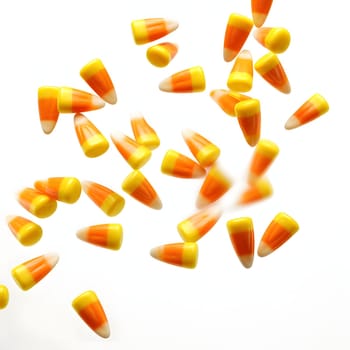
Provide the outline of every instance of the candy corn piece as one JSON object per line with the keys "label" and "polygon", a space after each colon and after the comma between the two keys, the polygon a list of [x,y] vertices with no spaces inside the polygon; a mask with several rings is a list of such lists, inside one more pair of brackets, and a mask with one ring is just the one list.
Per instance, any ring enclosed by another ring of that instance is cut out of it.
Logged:
{"label": "candy corn piece", "polygon": [[248,177],[248,182],[253,182],[264,174],[265,174],[267,170],[273,162],[277,156],[279,152],[279,147],[273,142],[269,140],[263,139],[258,142],[256,146],[250,163]]}
{"label": "candy corn piece", "polygon": [[281,212],[282,213],[277,214],[270,224],[267,228],[262,237],[258,249],[258,255],[261,257],[267,256],[277,249],[282,245],[299,230],[299,226],[297,222],[291,217],[285,213]]}
{"label": "candy corn piece", "polygon": [[162,162],[161,166],[161,170],[164,174],[176,177],[183,178],[198,178],[203,177],[206,173],[205,169],[200,165],[191,159],[184,155],[174,150],[168,150],[165,155]]}
{"label": "candy corn piece", "polygon": [[19,265],[12,269],[12,275],[15,281],[22,290],[28,290],[38,283],[41,280],[51,271],[58,262],[59,258],[56,254],[46,254],[35,258],[25,262]]}
{"label": "candy corn piece", "polygon": [[108,321],[104,310],[97,295],[93,291],[89,290],[81,294],[73,300],[72,305],[74,309],[85,323],[98,335],[104,338],[108,338],[110,335],[110,330]]}
{"label": "candy corn piece", "polygon": [[148,18],[146,19],[135,20],[131,22],[131,24],[133,37],[136,44],[139,45],[145,44],[156,40],[163,37],[172,32],[178,28],[178,23],[173,20],[161,18]]}
{"label": "candy corn piece", "polygon": [[264,28],[259,28],[255,30],[253,34],[255,38],[259,43],[270,51],[277,54],[285,52],[289,46],[291,38],[288,30],[284,28],[278,27],[274,28],[268,27],[262,27]]}
{"label": "candy corn piece", "polygon": [[29,212],[39,218],[45,218],[51,216],[56,210],[57,206],[57,202],[53,199],[45,194],[40,192],[35,189],[29,188],[25,188],[19,192],[17,199],[20,204]]}
{"label": "candy corn piece", "polygon": [[253,63],[251,53],[247,50],[243,50],[237,57],[234,64],[229,76],[227,83],[228,88],[235,91],[244,92],[250,91],[252,87],[253,81]]}
{"label": "candy corn piece", "polygon": [[145,119],[141,113],[138,112],[131,115],[131,125],[134,136],[137,143],[141,145],[145,146],[151,150],[155,149],[160,145],[160,141],[158,136],[154,129],[147,123]]}
{"label": "candy corn piece", "polygon": [[233,182],[218,166],[215,165],[210,168],[203,182],[198,195],[196,204],[197,208],[202,208],[214,202],[223,196],[232,186]]}
{"label": "candy corn piece", "polygon": [[72,88],[68,87],[61,87],[58,92],[58,99],[57,101],[58,111],[62,113],[74,113],[85,112],[94,110],[102,108],[105,104],[103,100],[99,97],[91,94],[87,92]]}
{"label": "candy corn piece", "polygon": [[43,86],[38,89],[38,105],[40,121],[42,129],[44,133],[49,134],[52,132],[56,125],[57,121],[59,117],[59,112],[57,106],[57,99],[59,88],[50,86]]}
{"label": "candy corn piece", "polygon": [[315,94],[307,100],[287,121],[285,125],[285,129],[290,130],[288,129],[293,129],[310,122],[315,119],[326,113],[329,109],[328,103],[325,98],[318,94]]}
{"label": "candy corn piece", "polygon": [[272,5],[272,0],[251,0],[251,7],[253,20],[256,27],[261,27],[264,23],[266,19]]}
{"label": "candy corn piece", "polygon": [[263,79],[269,83],[272,86],[281,92],[287,94],[289,94],[291,90],[289,81],[283,67],[278,58],[273,52],[269,52],[257,61],[254,66],[255,70],[261,75]]}
{"label": "candy corn piece", "polygon": [[80,113],[74,115],[74,124],[77,137],[80,145],[84,153],[87,157],[92,158],[97,157],[103,154],[107,151],[109,147],[109,143],[102,133],[101,133],[91,121],[82,114]]}
{"label": "candy corn piece", "polygon": [[119,132],[115,132],[111,134],[111,138],[114,144],[122,156],[133,169],[138,169],[148,162],[152,154],[150,150],[145,146],[139,144],[135,141],[129,137]]}
{"label": "candy corn piece", "polygon": [[158,210],[162,208],[162,203],[156,191],[155,190],[143,174],[139,170],[135,170],[129,174],[124,180],[122,184],[122,189],[127,193],[140,202],[149,207],[153,209],[158,209]]}
{"label": "candy corn piece", "polygon": [[174,74],[160,82],[159,87],[160,90],[165,92],[182,93],[200,92],[205,90],[206,84],[205,77],[203,69],[199,65],[191,68],[178,72]]}
{"label": "candy corn piece", "polygon": [[101,224],[99,225],[89,226],[81,229],[77,231],[76,236],[83,241],[101,247],[113,250],[119,250],[121,246],[123,237],[123,230],[121,224]]}
{"label": "candy corn piece", "polygon": [[210,141],[205,138],[200,134],[189,129],[185,129],[182,131],[182,135],[193,156],[197,159],[201,166],[206,167],[210,166],[216,161],[220,154],[220,149]]}
{"label": "candy corn piece", "polygon": [[110,189],[100,184],[94,182],[88,181],[83,181],[82,186],[84,191],[88,196],[106,215],[111,216],[115,216],[121,212],[124,207],[125,203],[124,198],[116,193]]}
{"label": "candy corn piece", "polygon": [[236,104],[235,108],[235,112],[237,116],[239,124],[244,136],[246,141],[250,146],[254,147],[258,142],[260,138],[261,120],[260,104],[259,100],[255,99],[248,99],[250,100],[245,100]]}
{"label": "candy corn piece", "polygon": [[186,242],[182,243],[174,243],[162,245],[151,249],[150,253],[152,257],[163,262],[177,266],[187,268],[195,268],[197,264],[198,254],[198,245],[194,242]]}
{"label": "candy corn piece", "polygon": [[180,235],[185,242],[196,242],[211,230],[211,229],[217,222],[220,218],[222,214],[222,210],[217,207],[208,207],[198,211],[194,214],[181,222],[177,225],[177,229]]}
{"label": "candy corn piece", "polygon": [[253,26],[253,21],[249,18],[245,16],[233,13],[229,17],[228,22],[226,28],[224,40],[224,48],[223,55],[226,62],[232,61],[237,55],[243,46]]}
{"label": "candy corn piece", "polygon": [[99,96],[106,102],[110,104],[116,104],[117,100],[116,92],[112,81],[109,74],[101,60],[97,58],[91,61],[84,66],[80,71],[80,75],[95,92]]}
{"label": "candy corn piece", "polygon": [[71,204],[76,202],[80,198],[81,190],[81,186],[80,182],[77,178],[73,177],[53,177],[43,180],[39,180],[34,183],[34,187],[39,191],[47,195],[53,199],[63,202]]}
{"label": "candy corn piece", "polygon": [[273,194],[273,189],[270,182],[267,179],[263,178],[259,178],[251,184],[250,185],[240,196],[238,200],[238,204],[245,204],[252,203],[265,199],[269,197]]}
{"label": "candy corn piece", "polygon": [[22,245],[26,246],[30,246],[36,243],[41,239],[42,235],[42,227],[35,223],[30,220],[20,216],[9,216],[5,219],[7,219],[8,226],[11,231],[16,238]]}
{"label": "candy corn piece", "polygon": [[250,97],[244,95],[237,92],[230,91],[222,89],[211,90],[210,95],[212,98],[219,106],[225,113],[232,117],[236,116],[235,109],[235,105],[239,102],[243,101],[244,100],[250,99]]}
{"label": "candy corn piece", "polygon": [[9,293],[8,288],[4,285],[0,285],[0,309],[4,309],[8,305],[9,299]]}
{"label": "candy corn piece", "polygon": [[153,65],[157,67],[164,67],[168,65],[178,52],[178,46],[175,44],[168,42],[164,42],[166,43],[162,43],[152,46],[147,49],[146,55],[149,62]]}
{"label": "candy corn piece", "polygon": [[252,266],[254,257],[254,232],[253,223],[250,217],[242,217],[235,219],[229,220],[227,223],[227,228],[232,245],[240,261],[245,268],[249,268]]}

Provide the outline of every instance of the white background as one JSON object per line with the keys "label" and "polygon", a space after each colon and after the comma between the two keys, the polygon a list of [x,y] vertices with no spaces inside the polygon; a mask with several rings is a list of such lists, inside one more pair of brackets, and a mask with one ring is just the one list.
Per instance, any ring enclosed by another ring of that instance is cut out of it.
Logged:
{"label": "white background", "polygon": [[[253,150],[246,144],[236,120],[224,114],[208,95],[212,89],[226,88],[226,81],[233,63],[225,63],[222,56],[223,37],[229,13],[236,12],[250,16],[250,1],[89,1],[5,1],[0,8],[1,71],[0,96],[1,100],[0,267],[0,283],[9,286],[10,300],[8,307],[0,312],[0,349],[42,349],[153,349],[222,349],[350,349],[349,273],[350,269],[348,212],[349,96],[348,12],[343,1],[274,1],[265,26],[284,26],[291,32],[291,46],[280,58],[292,86],[291,95],[282,95],[255,74],[253,89],[247,94],[260,99],[262,108],[262,136],[279,144],[280,154],[268,173],[276,194],[271,199],[240,209],[227,211],[215,227],[200,241],[198,267],[192,271],[160,263],[149,256],[149,249],[160,244],[181,241],[175,226],[195,211],[194,201],[202,180],[184,180],[161,175],[160,164],[167,149],[172,148],[191,156],[180,134],[183,127],[196,130],[219,146],[222,152],[220,162],[234,179],[235,185],[223,201],[229,205],[238,194]],[[85,114],[107,136],[117,130],[132,136],[129,116],[131,112],[141,111],[160,136],[161,144],[142,171],[157,190],[163,202],[162,211],[149,209],[122,192],[121,183],[131,170],[112,143],[107,153],[96,159],[87,159],[80,148],[74,131],[72,114],[61,115],[53,134],[45,135],[41,130],[37,107],[37,88],[43,85],[70,86],[91,92],[79,75],[80,68],[96,56],[103,60],[114,82],[118,96],[118,104]],[[35,180],[53,176],[72,176],[105,184],[126,198],[126,207],[116,218],[109,218],[92,203],[84,193],[75,205],[59,204],[56,213],[47,219],[34,218],[17,203],[15,193],[23,187],[31,186]],[[280,211],[286,211],[300,223],[300,231],[279,250],[264,258],[256,257],[251,270],[243,269],[235,255],[227,234],[226,221],[239,216],[253,217],[257,245],[270,220]],[[145,54],[150,44],[138,47],[133,41],[130,25],[132,20],[150,17],[168,17],[179,21],[179,28],[163,40],[178,43],[179,53],[167,68],[154,68],[147,60]],[[111,335],[109,339],[98,338],[77,316],[70,303],[79,293],[92,288],[99,296],[110,322]],[[27,292],[20,290],[11,277],[10,270],[17,264],[47,252],[57,252],[61,259],[55,268],[44,280]],[[170,74],[200,64],[206,73],[207,89],[201,93],[184,95],[167,94],[158,90],[158,83]],[[84,243],[75,237],[76,230],[82,227],[107,222],[120,222],[124,229],[124,240],[120,251],[110,251]],[[330,112],[300,129],[286,131],[283,124],[295,110],[314,93],[321,93],[329,102]],[[22,247],[8,229],[5,218],[9,214],[29,217],[40,224],[45,232],[41,241],[32,247]],[[267,51],[251,36],[243,47],[250,50],[255,61]]]}

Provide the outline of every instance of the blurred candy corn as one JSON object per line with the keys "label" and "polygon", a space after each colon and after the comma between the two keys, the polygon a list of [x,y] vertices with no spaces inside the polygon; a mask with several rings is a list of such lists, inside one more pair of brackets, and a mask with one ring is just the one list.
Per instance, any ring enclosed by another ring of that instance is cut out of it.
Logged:
{"label": "blurred candy corn", "polygon": [[225,113],[232,117],[236,116],[235,109],[235,105],[240,102],[244,100],[250,99],[250,97],[244,95],[237,92],[230,91],[222,89],[211,90],[210,95],[212,98],[219,106]]}
{"label": "blurred candy corn", "polygon": [[0,309],[4,309],[8,305],[9,299],[9,293],[8,288],[4,285],[0,285]]}
{"label": "blurred candy corn", "polygon": [[30,220],[20,216],[7,216],[7,220],[8,226],[11,231],[16,238],[22,245],[26,246],[30,246],[36,243],[41,239],[42,235],[42,227]]}
{"label": "blurred candy corn", "polygon": [[42,129],[46,134],[50,134],[56,126],[57,121],[59,117],[59,112],[57,106],[57,99],[59,88],[50,86],[43,86],[38,89],[38,105],[40,121]]}
{"label": "blurred candy corn", "polygon": [[262,45],[270,51],[277,54],[285,52],[289,46],[290,42],[290,34],[287,29],[279,27],[274,28],[268,27],[262,27],[264,28],[259,28],[255,30],[253,34],[255,39]]}
{"label": "blurred candy corn", "polygon": [[266,19],[272,5],[273,0],[251,0],[251,7],[253,20],[256,27],[261,27],[264,23]]}
{"label": "blurred candy corn", "polygon": [[238,204],[243,204],[254,203],[261,200],[265,199],[271,196],[273,192],[273,189],[271,184],[267,179],[263,178],[259,178],[249,185],[249,186],[240,196],[238,200]]}
{"label": "blurred candy corn", "polygon": [[147,49],[147,53],[146,53],[148,61],[153,65],[157,67],[163,67],[167,66],[177,53],[178,49],[178,45],[168,42],[164,42],[166,43],[162,43],[152,46]]}
{"label": "blurred candy corn", "polygon": [[251,53],[247,50],[243,50],[237,56],[234,64],[229,76],[227,83],[228,88],[235,91],[242,92],[246,92],[251,90],[253,82],[253,63]]}

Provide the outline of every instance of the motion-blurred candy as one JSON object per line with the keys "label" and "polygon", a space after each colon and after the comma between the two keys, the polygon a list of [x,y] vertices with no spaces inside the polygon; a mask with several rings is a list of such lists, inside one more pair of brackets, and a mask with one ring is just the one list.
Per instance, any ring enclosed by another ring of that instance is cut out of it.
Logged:
{"label": "motion-blurred candy", "polygon": [[123,230],[121,224],[100,224],[86,227],[78,230],[76,236],[83,241],[101,247],[113,250],[119,250],[121,246],[123,238]]}
{"label": "motion-blurred candy", "polygon": [[8,288],[4,285],[0,285],[0,309],[4,309],[8,305],[9,299],[9,293]]}
{"label": "motion-blurred candy", "polygon": [[261,27],[264,23],[266,19],[272,5],[273,0],[251,0],[251,7],[253,20],[256,27]]}
{"label": "motion-blurred candy", "polygon": [[277,54],[285,52],[289,46],[291,40],[289,31],[287,29],[279,27],[274,28],[268,27],[262,27],[264,28],[259,28],[255,30],[253,34],[255,39],[262,45],[270,51]]}
{"label": "motion-blurred candy", "polygon": [[288,130],[296,128],[310,122],[324,114],[329,110],[329,106],[327,102],[324,97],[319,94],[315,94],[307,100],[287,121],[284,128]]}
{"label": "motion-blurred candy", "polygon": [[39,225],[28,219],[21,216],[9,216],[5,219],[7,219],[8,226],[11,231],[16,238],[22,245],[26,246],[30,246],[36,243],[41,239],[42,235],[42,229]]}
{"label": "motion-blurred candy", "polygon": [[212,98],[219,106],[225,113],[232,117],[236,117],[235,109],[235,105],[240,102],[251,98],[247,96],[237,92],[221,89],[211,90],[210,95]]}
{"label": "motion-blurred candy", "polygon": [[150,253],[152,257],[163,262],[177,266],[187,268],[195,268],[197,264],[198,256],[198,245],[194,242],[186,242],[182,243],[172,243],[159,246],[151,249]]}
{"label": "motion-blurred candy", "polygon": [[44,278],[54,267],[57,263],[59,259],[58,255],[54,254],[46,254],[35,258],[25,262],[19,265],[12,269],[12,275],[15,281],[22,290],[28,290],[31,288]]}
{"label": "motion-blurred candy", "polygon": [[205,77],[203,69],[199,66],[195,66],[176,73],[167,78],[160,82],[159,87],[160,90],[166,92],[181,93],[185,93],[200,92],[205,90],[206,84]]}
{"label": "motion-blurred candy", "polygon": [[164,67],[168,65],[173,58],[174,58],[178,51],[178,46],[175,44],[168,42],[164,42],[166,43],[162,43],[149,47],[151,48],[148,48],[146,53],[148,61],[153,65],[157,67]]}
{"label": "motion-blurred candy", "polygon": [[110,335],[110,330],[108,321],[105,312],[99,299],[95,292],[90,290],[81,294],[72,301],[72,306],[81,318],[87,325],[91,329],[98,335],[104,338],[108,338]]}
{"label": "motion-blurred candy", "polygon": [[243,50],[237,56],[227,82],[227,85],[230,90],[241,92],[246,92],[251,90],[253,83],[253,63],[251,53],[247,50]]}
{"label": "motion-blurred candy", "polygon": [[258,201],[260,201],[269,197],[273,194],[273,189],[271,183],[265,178],[258,178],[258,179],[251,183],[247,189],[243,191],[238,200],[238,204],[247,204],[254,203]]}
{"label": "motion-blurred candy", "polygon": [[54,129],[56,125],[57,121],[59,117],[59,112],[57,106],[57,99],[59,88],[51,86],[43,86],[38,89],[38,105],[40,121],[42,129],[46,134],[50,134]]}
{"label": "motion-blurred candy", "polygon": [[80,145],[85,155],[90,158],[94,158],[99,156],[103,154],[108,150],[109,146],[109,142],[105,137],[89,119],[82,114],[79,113],[74,115],[74,124],[77,137]]}
{"label": "motion-blurred candy", "polygon": [[117,100],[116,92],[112,81],[109,74],[104,65],[101,59],[96,58],[85,65],[80,71],[80,75],[95,92],[99,96],[105,101],[110,104],[116,104]]}

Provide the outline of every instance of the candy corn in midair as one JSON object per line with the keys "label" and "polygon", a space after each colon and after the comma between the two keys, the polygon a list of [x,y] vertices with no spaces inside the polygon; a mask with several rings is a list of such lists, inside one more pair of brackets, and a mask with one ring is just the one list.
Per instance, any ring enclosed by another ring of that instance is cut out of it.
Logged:
{"label": "candy corn in midair", "polygon": [[90,120],[81,113],[77,113],[74,117],[74,124],[77,137],[80,145],[85,155],[90,158],[94,158],[100,156],[106,152],[109,148],[109,142],[105,137]]}
{"label": "candy corn in midair", "polygon": [[256,27],[261,27],[264,23],[267,17],[272,5],[273,0],[251,0],[251,7],[253,20]]}
{"label": "candy corn in midair", "polygon": [[186,268],[195,268],[197,264],[198,254],[198,245],[194,242],[186,242],[182,243],[172,243],[159,246],[151,249],[150,253],[152,257],[163,262],[173,265]]}
{"label": "candy corn in midair", "polygon": [[101,59],[96,58],[91,61],[84,66],[80,71],[80,75],[95,92],[101,98],[106,102],[110,104],[116,104],[117,100],[116,92],[112,81],[109,74],[104,65]]}
{"label": "candy corn in midair", "polygon": [[38,180],[34,182],[34,187],[41,192],[56,200],[70,204],[74,203],[80,198],[81,190],[81,186],[80,182],[77,178],[73,177],[53,177],[43,180]]}
{"label": "candy corn in midair", "polygon": [[135,170],[126,177],[122,183],[122,189],[127,193],[140,202],[149,207],[153,209],[157,209],[158,210],[162,208],[162,203],[157,193],[153,187],[146,178],[139,170]]}
{"label": "candy corn in midair", "polygon": [[0,309],[4,309],[8,305],[9,299],[9,293],[8,288],[4,285],[0,285]]}
{"label": "candy corn in midair", "polygon": [[271,183],[265,178],[258,178],[258,179],[251,183],[247,189],[242,192],[238,200],[238,204],[245,204],[254,203],[258,201],[260,201],[269,197],[273,194],[273,189]]}
{"label": "candy corn in midair", "polygon": [[83,181],[82,186],[84,191],[88,196],[106,215],[111,216],[115,216],[121,212],[124,207],[125,203],[124,198],[115,192],[108,188],[100,184],[94,182],[88,181]]}
{"label": "candy corn in midair", "polygon": [[174,150],[168,150],[164,157],[161,165],[161,169],[162,173],[172,176],[182,178],[198,178],[202,177],[206,174],[206,170],[202,166],[186,156]]}
{"label": "candy corn in midair", "polygon": [[287,29],[279,27],[271,28],[273,27],[261,27],[263,28],[258,28],[253,32],[254,37],[259,43],[270,51],[274,53],[279,54],[285,52],[289,46],[291,40],[289,31]]}
{"label": "candy corn in midair", "polygon": [[235,219],[229,220],[226,225],[232,245],[240,261],[244,267],[249,268],[252,266],[254,257],[254,231],[252,219],[248,217],[242,217]]}
{"label": "candy corn in midair", "polygon": [[51,86],[43,86],[38,89],[38,105],[40,121],[42,129],[45,134],[50,134],[54,129],[56,125],[57,121],[59,117],[59,112],[57,106],[57,99],[59,88]]}
{"label": "candy corn in midair", "polygon": [[57,103],[59,113],[77,113],[91,111],[101,108],[105,106],[105,102],[101,98],[97,96],[84,91],[69,87],[61,87],[58,92]]}
{"label": "candy corn in midair", "polygon": [[178,23],[174,20],[162,18],[149,18],[143,19],[135,20],[131,22],[132,32],[135,43],[139,45],[145,44],[156,40],[165,36],[172,32],[178,28]]}
{"label": "candy corn in midair", "polygon": [[241,92],[246,92],[251,90],[253,83],[253,63],[251,53],[247,50],[242,50],[238,55],[235,60],[233,67],[230,73],[228,78],[227,85],[230,90]]}
{"label": "candy corn in midair", "polygon": [[98,225],[88,226],[77,231],[76,236],[83,241],[101,247],[113,250],[119,250],[121,246],[123,237],[123,232],[122,225],[118,224],[100,224]]}
{"label": "candy corn in midair", "polygon": [[232,61],[237,55],[240,51],[249,35],[250,32],[253,26],[253,21],[249,18],[240,14],[232,13],[229,17],[226,28],[224,40],[224,48],[223,52],[224,60],[228,62]]}
{"label": "candy corn in midair", "polygon": [[122,156],[133,169],[138,169],[145,165],[151,157],[152,153],[146,146],[138,144],[138,143],[129,137],[119,132],[115,132],[111,134],[111,138],[114,144]]}
{"label": "candy corn in midair", "polygon": [[58,255],[54,254],[46,254],[35,258],[25,262],[19,265],[12,269],[12,275],[15,281],[20,288],[25,291],[30,289],[45,277],[54,267],[57,263],[59,259]]}
{"label": "candy corn in midair", "polygon": [[299,230],[299,226],[297,222],[290,216],[285,213],[281,212],[276,215],[267,228],[264,233],[261,239],[258,249],[258,255],[261,257],[267,256],[284,244],[288,240]]}
{"label": "candy corn in midair", "polygon": [[98,335],[104,338],[108,338],[110,335],[110,329],[108,321],[105,312],[101,303],[98,297],[95,292],[90,290],[81,294],[75,298],[72,302],[72,306],[77,313],[90,329],[91,329]]}
{"label": "candy corn in midair", "polygon": [[195,66],[176,73],[167,78],[160,82],[159,87],[160,90],[166,92],[181,93],[185,93],[200,92],[205,90],[206,84],[205,77],[203,69],[199,66]]}
{"label": "candy corn in midair", "polygon": [[36,243],[41,239],[42,235],[42,230],[41,226],[28,219],[21,216],[9,216],[5,219],[7,219],[8,226],[11,231],[16,238],[22,245],[26,246],[30,246]]}
{"label": "candy corn in midair", "polygon": [[303,104],[299,108],[287,121],[285,125],[285,129],[290,130],[301,126],[312,121],[317,118],[324,114],[329,110],[329,106],[327,102],[324,97],[319,94],[314,94]]}
{"label": "candy corn in midair", "polygon": [[175,44],[168,42],[164,42],[166,43],[161,43],[148,48],[146,53],[148,61],[153,65],[157,67],[164,67],[168,65],[178,52],[178,46]]}

